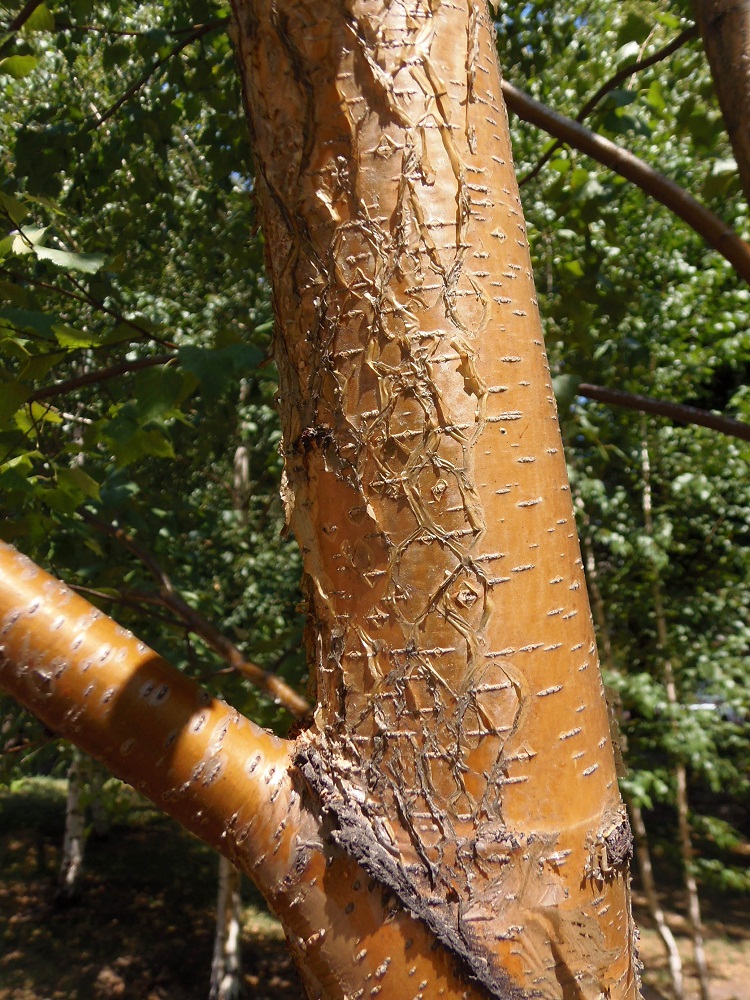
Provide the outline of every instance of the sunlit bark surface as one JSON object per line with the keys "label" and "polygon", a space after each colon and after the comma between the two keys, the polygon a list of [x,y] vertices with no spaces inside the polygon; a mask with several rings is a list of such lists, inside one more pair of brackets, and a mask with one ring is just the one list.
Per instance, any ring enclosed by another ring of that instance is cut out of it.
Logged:
{"label": "sunlit bark surface", "polygon": [[288,518],[305,556],[309,648],[318,692],[314,725],[292,745],[279,741],[204,694],[130,635],[7,547],[0,548],[0,682],[55,729],[75,740],[251,874],[282,921],[311,997],[429,1000],[440,997],[627,998],[638,994],[626,868],[631,838],[621,804],[550,380],[543,348],[489,20],[480,4],[345,0],[237,0],[235,36],[258,171],[258,189],[277,315]]}
{"label": "sunlit bark surface", "polygon": [[310,605],[309,642],[318,680],[315,725],[301,742],[295,761],[335,827],[337,840],[497,989],[506,974],[522,989],[547,995],[635,991],[624,859],[630,838],[619,796],[554,403],[534,295],[526,234],[516,187],[491,29],[484,6],[474,2],[238,2],[236,38],[258,169],[258,191],[276,304],[289,523],[303,549]]}
{"label": "sunlit bark surface", "polygon": [[425,1000],[437,997],[485,998],[489,996],[424,925],[410,915],[392,892],[385,890],[331,840],[330,827],[308,796],[289,758],[294,746],[260,729],[222,702],[214,699],[101,612],[4,543],[0,542],[0,686],[42,719],[47,726],[86,750],[253,878],[285,928],[310,996],[339,1000],[365,995],[359,989],[381,987],[381,1000],[401,999],[405,989],[415,984]]}

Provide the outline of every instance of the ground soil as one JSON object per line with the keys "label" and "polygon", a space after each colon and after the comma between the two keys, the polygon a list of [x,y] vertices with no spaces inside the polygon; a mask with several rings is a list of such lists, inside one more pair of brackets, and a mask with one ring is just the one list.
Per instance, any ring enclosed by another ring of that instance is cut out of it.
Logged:
{"label": "ground soil", "polygon": [[[212,946],[217,857],[196,840],[142,804],[129,803],[123,821],[115,822],[105,840],[90,839],[79,901],[63,908],[55,904],[54,892],[63,817],[62,782],[0,794],[0,1000],[203,1000],[207,997]],[[280,927],[248,884],[244,888],[243,961],[247,1000],[301,1000],[303,993],[287,953]],[[750,1000],[750,898],[706,900],[708,958],[712,979],[712,1000]],[[670,997],[666,960],[636,891],[647,1000]],[[698,997],[680,894],[668,891],[664,902],[685,963],[689,997]]]}

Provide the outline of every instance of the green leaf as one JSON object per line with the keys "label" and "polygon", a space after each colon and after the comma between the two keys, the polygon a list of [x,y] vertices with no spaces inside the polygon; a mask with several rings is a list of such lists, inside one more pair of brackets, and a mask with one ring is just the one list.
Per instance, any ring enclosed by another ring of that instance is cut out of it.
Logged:
{"label": "green leaf", "polygon": [[63,515],[70,515],[76,512],[79,501],[79,495],[70,492],[66,490],[51,488],[39,490],[38,497],[41,502],[47,505],[49,509]]}
{"label": "green leaf", "polygon": [[174,451],[166,428],[152,423],[146,427],[141,426],[138,413],[134,404],[130,403],[120,408],[116,415],[102,430],[102,435],[108,442],[117,465],[121,467],[137,461],[147,456],[166,458],[174,458]]}
{"label": "green leaf", "polygon": [[0,208],[3,214],[7,215],[15,225],[18,225],[28,213],[28,209],[22,201],[15,197],[0,191]]}
{"label": "green leaf", "polygon": [[34,245],[34,252],[38,259],[48,261],[54,265],[63,269],[77,271],[89,274],[93,274],[100,270],[105,260],[105,254],[82,254],[69,251],[63,251]]}
{"label": "green leaf", "polygon": [[23,385],[18,382],[4,382],[0,384],[0,425],[6,424],[7,422],[27,400],[31,390],[27,386]]}
{"label": "green leaf", "polygon": [[80,494],[91,499],[98,499],[100,487],[96,481],[79,467],[69,468],[62,467],[57,470],[57,481],[61,488],[67,492]]}
{"label": "green leaf", "polygon": [[73,349],[91,347],[100,344],[99,337],[95,334],[76,329],[70,326],[62,324],[57,324],[52,327],[55,336],[60,346]]}
{"label": "green leaf", "polygon": [[30,331],[45,339],[51,339],[56,318],[48,313],[11,307],[5,307],[0,310],[0,328],[6,326],[13,330]]}
{"label": "green leaf", "polygon": [[67,357],[67,352],[49,352],[41,354],[30,356],[26,364],[21,372],[21,380],[28,382],[36,382],[44,377],[61,361]]}
{"label": "green leaf", "polygon": [[[111,345],[131,341],[137,341],[141,339],[142,335],[130,325],[126,323],[118,323],[115,327],[108,332],[103,334],[98,341],[99,344]],[[148,332],[154,332],[153,326]],[[139,319],[138,324],[143,325]]]}
{"label": "green leaf", "polygon": [[32,402],[22,411],[16,411],[16,423],[19,428],[26,433],[31,432],[40,422],[44,422],[58,425],[63,423],[63,419],[57,411],[48,404],[37,402]]}
{"label": "green leaf", "polygon": [[38,62],[37,56],[28,55],[13,55],[0,60],[0,75],[7,75],[17,80],[23,79],[33,72]]}
{"label": "green leaf", "polygon": [[28,291],[22,287],[12,282],[0,279],[0,300],[3,300],[17,307],[23,308],[27,306],[29,301]]}
{"label": "green leaf", "polygon": [[255,346],[243,344],[236,344],[220,349],[201,348],[189,346],[181,348],[179,352],[180,362],[185,370],[195,375],[200,384],[203,397],[208,402],[215,402],[229,385],[233,377],[245,375],[254,370],[263,357],[263,353]]}
{"label": "green leaf", "polygon": [[46,4],[40,4],[31,14],[26,21],[23,27],[24,32],[54,31],[55,26],[55,20],[53,15]]}
{"label": "green leaf", "polygon": [[562,264],[565,270],[576,277],[584,277],[584,271],[581,262],[577,260],[567,260]]}
{"label": "green leaf", "polygon": [[647,91],[646,96],[647,103],[656,111],[660,113],[664,111],[666,106],[662,84],[660,80],[653,80]]}
{"label": "green leaf", "polygon": [[145,421],[162,418],[171,411],[183,388],[185,377],[174,365],[163,365],[139,372],[135,379],[134,394],[138,404],[138,410],[141,417]]}
{"label": "green leaf", "polygon": [[13,238],[12,247],[12,252],[21,255],[31,253],[34,249],[44,238],[47,231],[48,227],[29,227],[20,232],[15,234],[11,234]]}
{"label": "green leaf", "polygon": [[557,157],[551,161],[549,165],[551,169],[562,175],[568,172],[571,168],[571,162],[568,158],[562,157]]}
{"label": "green leaf", "polygon": [[615,108],[619,108],[627,106],[637,101],[638,95],[635,91],[624,89],[614,89],[607,94],[607,103]]}

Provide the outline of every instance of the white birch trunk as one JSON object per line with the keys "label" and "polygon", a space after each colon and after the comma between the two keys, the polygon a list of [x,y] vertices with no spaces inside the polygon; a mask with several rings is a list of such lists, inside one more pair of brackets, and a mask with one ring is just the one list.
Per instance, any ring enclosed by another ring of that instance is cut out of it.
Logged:
{"label": "white birch trunk", "polygon": [[219,860],[219,875],[216,928],[212,964],[209,1000],[239,1000],[243,993],[241,970],[241,874],[223,855]]}
{"label": "white birch trunk", "polygon": [[88,787],[92,832],[98,838],[104,838],[110,833],[110,817],[103,796],[103,787],[107,777],[107,773],[101,764],[89,757],[88,762],[88,771],[86,783]]}
{"label": "white birch trunk", "polygon": [[58,878],[57,900],[61,902],[70,902],[76,898],[80,891],[80,876],[83,864],[85,840],[85,811],[83,803],[83,779],[84,761],[82,752],[76,748],[73,752],[73,756],[68,773],[68,788],[66,808],[65,830],[62,857]]}

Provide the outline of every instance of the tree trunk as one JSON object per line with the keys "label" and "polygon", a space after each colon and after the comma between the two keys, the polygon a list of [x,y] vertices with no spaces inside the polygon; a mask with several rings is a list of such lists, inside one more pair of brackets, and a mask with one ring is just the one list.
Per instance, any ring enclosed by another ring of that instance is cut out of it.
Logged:
{"label": "tree trunk", "polygon": [[91,818],[91,827],[93,835],[97,838],[103,839],[109,835],[110,829],[110,815],[104,800],[104,784],[108,776],[102,767],[90,758],[87,758],[87,781],[89,796],[89,807]]}
{"label": "tree trunk", "polygon": [[[702,921],[698,888],[693,867],[693,852],[687,793],[687,776],[685,762],[678,757],[674,767],[678,821],[679,843],[684,883],[688,901],[688,918],[699,985],[701,1000],[710,1000],[709,978],[704,946]],[[661,664],[667,700],[670,709],[673,713],[678,704],[677,686],[674,669],[669,651],[668,636],[659,574],[656,567],[653,572],[652,587],[658,644],[662,659]],[[644,524],[647,535],[653,537],[654,532],[653,525],[651,479],[651,468],[645,419],[642,425],[642,463]],[[673,716],[672,725],[677,725]]]}
{"label": "tree trunk", "polygon": [[220,855],[217,901],[217,915],[210,983],[209,1000],[238,1000],[243,994],[241,967],[241,873],[225,858]]}
{"label": "tree trunk", "polygon": [[[649,912],[664,946],[669,967],[672,986],[676,1000],[682,1000],[684,995],[682,963],[677,945],[662,908],[655,881],[645,822],[640,804],[632,797],[625,793],[624,798],[632,824],[635,854],[641,881]],[[615,663],[604,604],[598,582],[598,573],[593,545],[588,532],[584,531],[582,541],[588,586],[594,619],[597,629],[604,667],[614,673],[618,672]],[[589,522],[580,496],[576,501],[577,506],[583,511],[584,523],[587,529]],[[615,706],[610,703],[610,711],[614,716]],[[619,729],[620,720],[615,717],[614,721]]]}
{"label": "tree trunk", "polygon": [[541,335],[489,19],[476,0],[450,4],[307,0],[237,1],[234,33],[258,172],[257,187],[276,307],[288,520],[303,550],[309,606],[308,645],[319,701],[313,726],[292,745],[273,738],[217,702],[205,702],[192,684],[130,638],[7,556],[13,584],[0,586],[6,645],[0,679],[55,728],[65,728],[252,876],[281,918],[311,997],[624,998],[638,994],[627,870],[632,838],[621,802],[550,380]]}
{"label": "tree trunk", "polygon": [[682,961],[674,936],[668,924],[660,902],[653,871],[647,831],[641,807],[636,800],[626,794],[625,798],[632,823],[635,852],[642,885],[646,898],[649,911],[664,946],[668,961],[672,986],[676,1000],[681,1000],[684,996],[684,985]]}
{"label": "tree trunk", "polygon": [[734,152],[745,197],[750,204],[750,0],[693,0],[693,8],[701,33],[714,84],[729,138]]}
{"label": "tree trunk", "polygon": [[56,897],[57,901],[63,904],[73,902],[80,893],[80,876],[82,872],[85,846],[85,811],[83,799],[85,763],[84,755],[75,747],[67,775],[68,785],[66,801],[65,827],[61,861],[59,869]]}

